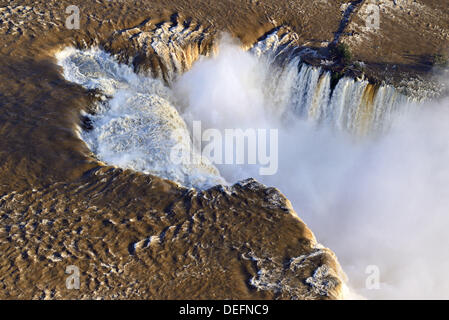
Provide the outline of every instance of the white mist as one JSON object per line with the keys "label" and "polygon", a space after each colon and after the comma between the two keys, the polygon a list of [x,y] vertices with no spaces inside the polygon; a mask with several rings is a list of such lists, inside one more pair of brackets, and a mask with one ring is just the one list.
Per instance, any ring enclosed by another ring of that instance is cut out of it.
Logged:
{"label": "white mist", "polygon": [[[279,171],[274,176],[258,176],[255,166],[218,166],[223,176],[230,182],[253,176],[268,185],[277,187],[288,196],[299,215],[312,229],[320,242],[334,250],[350,280],[350,285],[357,293],[369,298],[449,298],[449,275],[445,274],[449,266],[449,141],[449,100],[423,106],[400,117],[392,118],[392,128],[383,136],[358,139],[334,128],[316,125],[284,112],[286,106],[278,101],[289,101],[288,90],[277,90],[266,81],[282,82],[292,78],[275,79],[265,61],[241,50],[237,44],[225,40],[220,47],[218,56],[200,60],[176,82],[174,87],[179,100],[183,102],[183,115],[187,122],[197,120],[212,128],[236,128],[240,127],[279,128]],[[367,273],[374,264],[380,271],[380,289],[371,291],[366,288]]]}

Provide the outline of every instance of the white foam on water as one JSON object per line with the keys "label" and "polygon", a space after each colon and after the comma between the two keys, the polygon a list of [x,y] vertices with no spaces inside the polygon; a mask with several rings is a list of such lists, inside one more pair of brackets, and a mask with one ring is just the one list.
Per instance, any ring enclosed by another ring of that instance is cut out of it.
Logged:
{"label": "white foam on water", "polygon": [[[225,180],[221,177],[217,169],[206,159],[202,158],[193,148],[187,127],[174,105],[171,90],[159,80],[135,74],[130,67],[117,63],[115,59],[100,49],[78,50],[71,48],[66,48],[57,55],[58,64],[63,67],[65,79],[77,83],[88,89],[98,89],[111,98],[106,100],[104,104],[100,104],[96,115],[90,117],[93,122],[93,130],[82,132],[82,138],[97,157],[105,163],[156,175],[176,182],[187,187],[207,188],[217,184],[226,184]],[[193,158],[189,161],[183,161],[176,165],[170,159],[170,152],[175,145],[186,150],[182,155],[192,154]]]}

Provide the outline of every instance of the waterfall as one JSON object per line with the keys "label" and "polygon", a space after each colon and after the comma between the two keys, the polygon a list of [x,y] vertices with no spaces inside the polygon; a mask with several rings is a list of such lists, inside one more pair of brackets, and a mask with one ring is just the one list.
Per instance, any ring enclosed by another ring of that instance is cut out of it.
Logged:
{"label": "waterfall", "polygon": [[381,132],[388,129],[393,114],[404,112],[407,107],[412,104],[415,100],[400,93],[392,85],[373,84],[366,80],[358,80],[347,77],[341,78],[332,90],[331,85],[331,73],[320,68],[303,63],[296,57],[292,62],[287,64],[278,71],[276,85],[275,95],[283,96],[286,91],[284,87],[289,87],[288,98],[283,98],[283,106],[277,106],[284,110],[288,110],[296,116],[302,119],[318,124],[329,125],[339,130],[343,130],[353,134],[362,136],[372,132]]}
{"label": "waterfall", "polygon": [[[265,95],[277,110],[269,110],[276,117],[291,113],[300,118],[318,124],[322,124],[357,135],[365,135],[371,132],[381,132],[388,129],[392,113],[402,112],[402,108],[414,100],[398,92],[393,86],[373,84],[365,80],[357,80],[346,77],[339,79],[334,88],[331,88],[332,73],[321,68],[304,63],[301,58],[303,54],[311,55],[320,58],[318,53],[310,49],[300,47],[297,34],[287,27],[278,27],[264,36],[249,48],[243,48],[259,58],[261,67],[269,69],[264,79]],[[173,85],[180,76],[192,68],[194,63],[205,56],[213,56],[217,54],[217,46],[216,33],[193,21],[184,21],[177,16],[164,23],[156,23],[150,20],[136,27],[120,31],[112,37],[118,41],[127,41],[141,49],[136,56],[128,62],[133,64],[136,70],[144,74],[150,72],[153,77],[164,80],[169,86]],[[106,49],[114,51],[114,46],[110,46]]]}
{"label": "waterfall", "polygon": [[[98,103],[95,115],[87,115],[93,124],[92,130],[81,131],[81,137],[100,160],[113,165],[163,177],[187,187],[207,188],[219,184],[226,183],[212,163],[207,159],[200,156],[193,146],[186,123],[178,112],[171,90],[161,80],[135,74],[129,66],[119,64],[107,53],[97,48],[82,51],[71,48],[66,48],[57,54],[58,64],[63,67],[65,78],[89,89],[97,89],[109,97],[103,96],[102,101]],[[177,157],[185,157],[178,163],[173,162],[173,150],[178,151]]]}
{"label": "waterfall", "polygon": [[403,112],[417,100],[398,92],[393,86],[382,84],[373,84],[366,80],[358,80],[343,76],[332,90],[331,85],[332,73],[320,67],[308,65],[301,60],[301,55],[306,52],[310,54],[310,49],[299,50],[297,46],[297,35],[293,32],[280,29],[272,32],[256,43],[249,51],[254,54],[271,66],[266,83],[267,91],[275,91],[270,95],[277,95],[276,106],[283,111],[290,111],[298,117],[319,124],[330,125],[337,129],[346,131],[356,135],[365,135],[371,132],[381,132],[388,129],[393,114]]}

